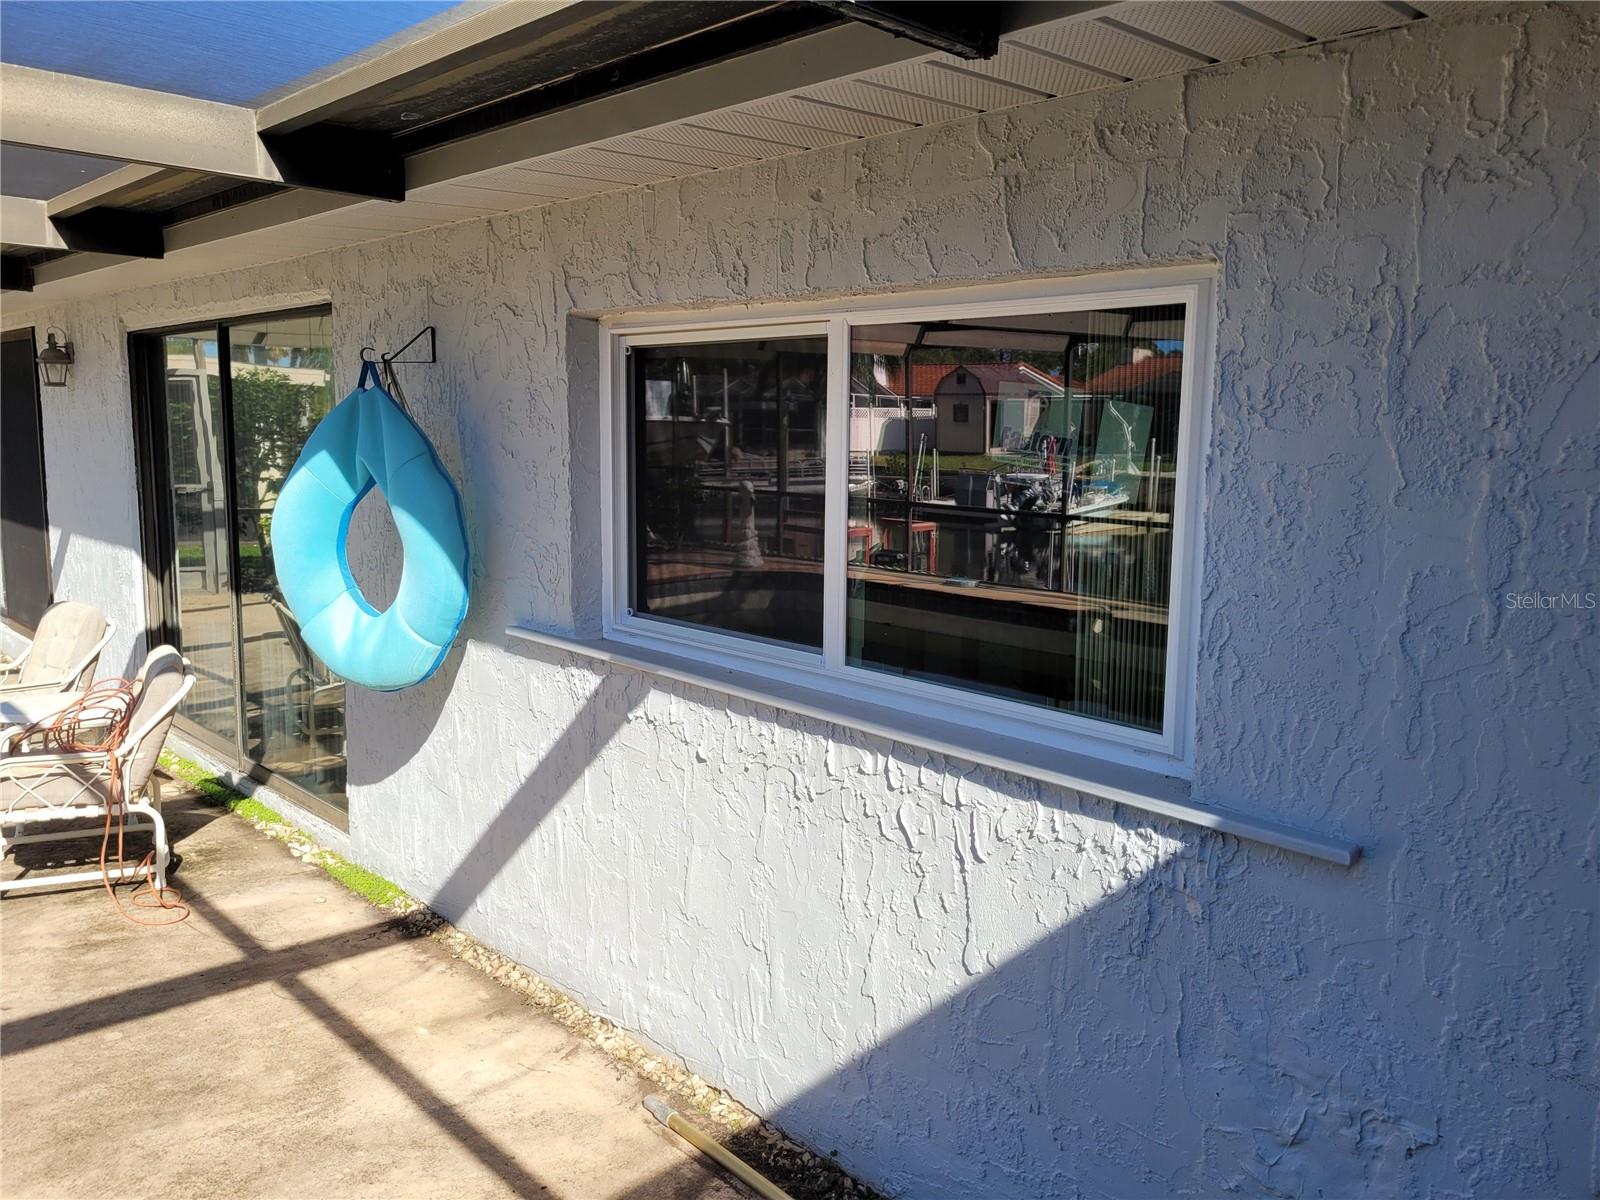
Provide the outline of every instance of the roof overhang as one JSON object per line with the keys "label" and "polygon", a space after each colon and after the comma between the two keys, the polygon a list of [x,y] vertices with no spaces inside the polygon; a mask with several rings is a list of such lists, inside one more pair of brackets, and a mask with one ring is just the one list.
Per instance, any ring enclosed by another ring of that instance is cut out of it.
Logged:
{"label": "roof overhang", "polygon": [[1032,2],[982,5],[770,2],[651,4],[646,0],[518,0],[502,3],[254,109],[12,66],[0,65],[0,141],[119,160],[128,164],[45,201],[5,197],[0,213],[6,285],[63,296],[239,265],[716,169],[1294,46],[1425,16],[1407,3],[1358,0],[1306,5],[1304,30],[1242,3]]}

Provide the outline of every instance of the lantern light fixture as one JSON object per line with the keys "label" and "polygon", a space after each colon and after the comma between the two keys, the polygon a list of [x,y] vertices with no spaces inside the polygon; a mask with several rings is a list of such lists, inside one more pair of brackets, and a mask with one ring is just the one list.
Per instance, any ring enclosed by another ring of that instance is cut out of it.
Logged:
{"label": "lantern light fixture", "polygon": [[[46,331],[46,346],[36,354],[36,361],[42,386],[49,387],[65,387],[71,365],[74,361],[72,344],[66,337],[65,332],[53,327]],[[59,332],[62,340],[56,339]]]}

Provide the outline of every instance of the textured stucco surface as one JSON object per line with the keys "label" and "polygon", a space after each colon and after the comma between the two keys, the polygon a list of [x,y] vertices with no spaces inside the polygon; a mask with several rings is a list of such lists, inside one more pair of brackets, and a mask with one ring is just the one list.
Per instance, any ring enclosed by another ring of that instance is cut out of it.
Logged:
{"label": "textured stucco surface", "polygon": [[[417,416],[462,484],[477,562],[466,646],[423,688],[351,697],[352,849],[357,857],[891,1191],[916,1196],[1585,1196],[1600,1182],[1595,1155],[1600,628],[1595,611],[1508,608],[1506,592],[1600,592],[1595,546],[1600,485],[1597,190],[1600,7],[1484,8],[1386,33],[592,200],[481,221],[50,312],[84,346],[71,410],[46,411],[52,507],[74,586],[112,600],[135,575],[133,516],[103,490],[131,481],[122,327],[328,294],[349,381],[358,347],[438,323],[440,365],[406,375]],[[1196,797],[1350,834],[1368,848],[1352,871],[1325,866],[776,712],[507,643],[506,623],[592,628],[598,571],[594,370],[589,314],[1210,259],[1220,263],[1215,398],[1209,417],[1195,755]],[[357,575],[395,568],[374,548]]]}

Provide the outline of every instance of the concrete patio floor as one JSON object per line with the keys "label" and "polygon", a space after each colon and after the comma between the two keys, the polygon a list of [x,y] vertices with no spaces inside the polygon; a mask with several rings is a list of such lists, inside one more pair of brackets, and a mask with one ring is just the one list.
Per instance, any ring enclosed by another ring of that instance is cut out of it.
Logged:
{"label": "concrete patio floor", "polygon": [[[126,1196],[336,1198],[557,1197],[563,1200],[732,1200],[747,1193],[709,1168],[644,1112],[642,1080],[406,924],[373,908],[248,825],[169,783],[166,810],[182,867],[173,880],[193,910],[189,920],[172,928],[140,928],[119,918],[101,887],[13,894],[0,901],[0,1195],[11,1198]],[[80,842],[18,847],[22,868],[38,870],[65,851],[86,861],[98,854],[98,836]],[[8,853],[4,874],[20,870]]]}

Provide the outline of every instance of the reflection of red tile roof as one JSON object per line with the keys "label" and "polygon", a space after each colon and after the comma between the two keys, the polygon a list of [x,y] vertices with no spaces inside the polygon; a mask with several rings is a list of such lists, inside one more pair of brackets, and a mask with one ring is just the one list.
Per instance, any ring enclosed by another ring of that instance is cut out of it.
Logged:
{"label": "reflection of red tile roof", "polygon": [[1060,378],[1046,372],[1020,364],[1004,363],[976,363],[966,365],[964,369],[978,378],[987,394],[996,395],[1002,383],[1018,383],[1031,387],[1038,387],[1042,384],[1060,388]]}
{"label": "reflection of red tile roof", "polygon": [[[910,370],[911,377],[910,394],[913,399],[920,400],[932,398],[946,378],[956,371],[965,371],[977,379],[986,395],[995,396],[1001,383],[1020,383],[1030,386],[1049,384],[1058,388],[1062,385],[1059,376],[1033,367],[1015,363],[994,362],[959,364],[912,364]],[[905,394],[899,361],[892,361],[886,365],[887,386],[898,393]]]}
{"label": "reflection of red tile roof", "polygon": [[1149,357],[1110,368],[1083,385],[1083,390],[1090,394],[1120,394],[1147,387],[1181,372],[1183,364],[1182,353],[1174,353]]}

